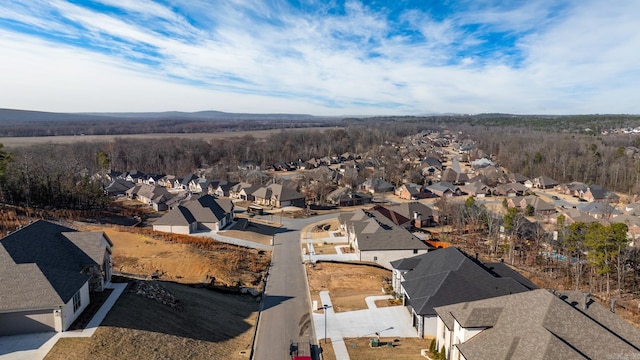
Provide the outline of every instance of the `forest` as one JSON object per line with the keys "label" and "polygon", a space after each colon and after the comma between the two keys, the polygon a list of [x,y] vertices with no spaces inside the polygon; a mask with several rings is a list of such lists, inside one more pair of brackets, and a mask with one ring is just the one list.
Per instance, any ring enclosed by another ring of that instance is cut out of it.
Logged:
{"label": "forest", "polygon": [[[446,130],[457,134],[460,140],[473,141],[478,150],[472,155],[489,157],[509,171],[531,177],[547,175],[559,182],[581,181],[587,184],[597,184],[631,198],[640,191],[640,135],[584,132],[584,125],[598,122],[600,127],[635,126],[640,125],[640,118],[627,116],[589,117],[567,117],[561,122],[550,122],[544,117],[528,117],[513,119],[509,115],[480,116],[385,117],[342,119],[340,127],[327,127],[324,131],[302,129],[294,132],[281,131],[261,140],[251,136],[229,137],[208,142],[194,139],[118,139],[113,142],[79,142],[71,144],[55,144],[37,145],[3,151],[0,179],[1,201],[13,204],[70,208],[88,208],[102,206],[107,199],[102,198],[100,186],[88,181],[91,176],[107,168],[120,171],[138,170],[144,173],[186,175],[205,163],[212,167],[211,177],[219,179],[239,180],[238,164],[249,159],[264,167],[277,162],[289,162],[349,153],[375,158],[386,170],[378,175],[395,184],[399,184],[403,179],[418,180],[412,168],[404,164],[396,146],[405,137],[425,131],[434,132]],[[127,127],[120,123],[120,128],[132,128],[125,131],[141,131],[140,125],[129,121]],[[107,157],[108,165],[99,160],[99,153]]]}

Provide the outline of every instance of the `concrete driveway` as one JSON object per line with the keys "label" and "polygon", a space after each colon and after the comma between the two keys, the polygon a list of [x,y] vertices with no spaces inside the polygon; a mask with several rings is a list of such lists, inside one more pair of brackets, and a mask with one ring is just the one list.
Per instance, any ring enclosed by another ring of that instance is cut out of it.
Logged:
{"label": "concrete driveway", "polygon": [[323,305],[327,305],[326,314],[318,313],[313,313],[314,327],[317,338],[321,339],[325,337],[330,338],[338,360],[348,360],[349,356],[343,338],[376,337],[376,333],[384,337],[417,337],[417,331],[412,327],[411,316],[404,306],[396,306],[379,308],[375,307],[374,301],[389,297],[383,296],[372,297],[365,299],[370,309],[338,313],[334,312],[328,291],[320,291],[320,297]]}

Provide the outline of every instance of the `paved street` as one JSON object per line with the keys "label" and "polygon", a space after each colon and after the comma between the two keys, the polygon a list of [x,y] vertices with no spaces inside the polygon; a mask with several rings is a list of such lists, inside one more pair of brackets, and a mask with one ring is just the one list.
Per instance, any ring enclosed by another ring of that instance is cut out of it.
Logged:
{"label": "paved street", "polygon": [[290,346],[291,342],[313,343],[315,338],[310,310],[311,306],[308,293],[304,267],[302,263],[300,229],[309,224],[336,217],[337,213],[308,219],[282,219],[283,225],[279,233],[275,235],[274,250],[272,256],[272,265],[270,269],[266,287],[261,305],[262,309],[258,326],[253,358],[257,360],[286,359],[290,357]]}

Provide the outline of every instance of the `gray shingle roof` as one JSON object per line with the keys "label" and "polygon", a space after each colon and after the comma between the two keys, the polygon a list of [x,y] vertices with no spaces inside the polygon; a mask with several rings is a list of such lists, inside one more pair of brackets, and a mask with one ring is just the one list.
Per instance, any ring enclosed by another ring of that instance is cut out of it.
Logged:
{"label": "gray shingle roof", "polygon": [[157,220],[154,224],[159,225],[180,225],[185,226],[195,222],[208,223],[214,223],[218,222],[222,219],[229,213],[233,211],[233,203],[228,199],[218,199],[211,195],[205,195],[192,198],[167,213]]}
{"label": "gray shingle roof", "polygon": [[181,205],[180,205],[175,208],[171,210],[154,222],[154,225],[164,225],[183,226],[187,226],[197,221],[188,209]]}
{"label": "gray shingle roof", "polygon": [[87,266],[95,266],[102,263],[107,245],[102,245],[103,233],[82,233],[70,228],[40,220],[13,233],[0,240],[0,306],[0,310],[10,310],[40,308],[64,305],[91,277],[80,273]]}
{"label": "gray shingle roof", "polygon": [[582,294],[577,292],[568,292],[557,296],[543,289],[477,301],[460,303],[436,308],[438,314],[449,328],[453,329],[454,319],[466,328],[487,328],[468,341],[456,346],[467,359],[587,359],[630,358],[640,353],[640,331],[624,321],[598,304],[590,303],[586,310],[582,310]]}
{"label": "gray shingle roof", "polygon": [[358,249],[362,251],[393,250],[428,250],[430,247],[405,229],[397,226],[389,219],[384,216],[377,211],[371,210],[358,210],[352,213],[347,213],[339,215],[339,221],[355,232],[357,239]]}
{"label": "gray shingle roof", "polygon": [[410,302],[417,314],[424,315],[435,315],[434,307],[464,301],[476,300],[526,291],[530,289],[518,281],[518,278],[506,277],[510,274],[506,269],[502,269],[502,278],[497,272],[493,272],[468,257],[455,247],[451,247],[434,251],[414,257],[411,264],[409,260],[400,263],[394,262],[393,266],[400,266],[413,265],[412,269],[405,274],[402,285],[409,298]]}
{"label": "gray shingle roof", "polygon": [[413,217],[414,213],[418,213],[424,217],[434,216],[437,212],[437,211],[430,207],[422,203],[414,201],[415,202],[407,202],[396,205],[389,207],[392,210],[410,219],[414,218]]}

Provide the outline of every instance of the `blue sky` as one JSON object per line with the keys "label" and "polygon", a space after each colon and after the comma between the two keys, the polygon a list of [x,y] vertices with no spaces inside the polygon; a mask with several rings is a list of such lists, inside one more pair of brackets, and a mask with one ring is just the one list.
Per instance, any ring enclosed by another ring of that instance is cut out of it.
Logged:
{"label": "blue sky", "polygon": [[242,0],[28,0],[0,0],[0,107],[59,112],[206,110],[259,113],[303,113],[319,115],[405,115],[496,112],[529,114],[640,113],[640,0],[509,0],[396,0],[392,1]]}

